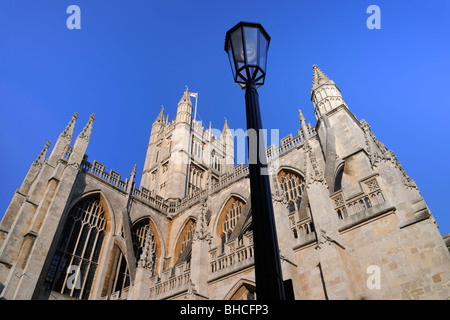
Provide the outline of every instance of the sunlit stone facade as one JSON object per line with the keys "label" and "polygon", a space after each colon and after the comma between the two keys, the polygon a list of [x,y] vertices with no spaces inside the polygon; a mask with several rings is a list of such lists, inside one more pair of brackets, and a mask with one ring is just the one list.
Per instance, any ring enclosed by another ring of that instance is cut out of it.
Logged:
{"label": "sunlit stone facade", "polygon": [[[74,128],[78,115],[74,115],[50,152],[48,142],[31,166],[22,184],[14,194],[0,225],[0,292],[3,299],[256,299],[249,178],[248,166],[234,164],[235,137],[226,120],[222,130],[216,132],[193,120],[192,104],[187,88],[178,104],[176,117],[170,122],[163,109],[153,123],[140,185],[135,184],[136,167],[126,178],[113,170],[107,170],[103,162],[89,160],[86,153],[95,117],[91,117],[72,145]],[[432,215],[414,182],[398,162],[394,153],[378,140],[368,123],[351,113],[337,85],[314,65],[311,95],[317,122],[312,127],[298,110],[299,127],[297,132],[281,139],[279,146],[268,146],[267,151],[283,277],[295,299],[449,299],[450,258],[449,251]]]}

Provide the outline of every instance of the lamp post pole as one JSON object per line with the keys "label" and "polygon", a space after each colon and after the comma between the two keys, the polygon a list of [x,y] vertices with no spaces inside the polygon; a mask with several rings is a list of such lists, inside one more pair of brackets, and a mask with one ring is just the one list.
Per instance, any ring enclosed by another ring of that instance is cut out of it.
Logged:
{"label": "lamp post pole", "polygon": [[[280,259],[273,207],[270,185],[267,168],[266,153],[263,134],[259,103],[259,96],[256,87],[253,82],[249,82],[246,86],[245,92],[247,127],[247,132],[251,134],[255,133],[256,137],[255,141],[248,137],[248,143],[249,159],[256,158],[256,163],[249,162],[251,204],[253,232],[255,271],[257,299],[266,300],[285,300],[285,296]],[[256,147],[251,145],[251,143],[256,144]],[[256,152],[256,155],[249,153]]]}
{"label": "lamp post pole", "polygon": [[268,174],[266,151],[262,126],[257,88],[264,84],[266,70],[267,52],[271,38],[260,24],[245,22],[240,22],[228,31],[225,38],[225,49],[229,58],[234,80],[241,88],[245,88],[247,131],[250,180],[250,185],[255,271],[257,300],[285,300],[285,296],[276,229],[270,184]]}

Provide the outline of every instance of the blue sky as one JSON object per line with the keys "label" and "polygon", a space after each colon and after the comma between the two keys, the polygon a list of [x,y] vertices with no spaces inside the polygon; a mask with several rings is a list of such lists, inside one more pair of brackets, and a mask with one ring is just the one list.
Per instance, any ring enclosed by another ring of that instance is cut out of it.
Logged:
{"label": "blue sky", "polygon": [[[91,113],[97,114],[88,151],[90,161],[95,159],[127,178],[135,164],[142,171],[151,126],[163,104],[172,121],[186,84],[194,92],[199,92],[198,118],[221,130],[225,116],[232,128],[245,128],[244,92],[233,83],[229,62],[223,49],[225,32],[241,20],[261,23],[272,38],[269,51],[266,85],[259,89],[263,126],[269,129],[280,129],[280,137],[296,133],[298,126],[297,110],[301,108],[308,122],[316,124],[310,94],[313,64],[317,64],[339,87],[352,112],[360,119],[366,119],[379,139],[396,154],[407,173],[415,180],[438,223],[442,234],[450,233],[450,219],[447,207],[450,150],[448,124],[450,104],[447,98],[450,64],[449,60],[450,2],[445,0],[409,1],[354,0],[332,1],[233,1],[229,0],[189,1],[164,1],[142,0],[120,1],[51,0],[35,1],[2,0],[0,8],[0,109],[1,143],[0,176],[2,183],[0,198],[0,216],[5,211],[14,192],[20,185],[30,165],[48,140],[54,143],[74,112],[79,113],[75,135],[82,129]],[[370,30],[366,27],[367,7],[374,4],[381,8],[381,30]],[[81,8],[81,30],[68,30],[66,8],[73,3]]]}

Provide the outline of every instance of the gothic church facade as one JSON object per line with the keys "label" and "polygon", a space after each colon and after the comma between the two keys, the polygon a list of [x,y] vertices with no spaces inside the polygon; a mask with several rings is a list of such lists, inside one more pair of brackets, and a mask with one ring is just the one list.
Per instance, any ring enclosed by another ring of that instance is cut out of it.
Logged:
{"label": "gothic church facade", "polygon": [[[153,124],[139,189],[135,182],[136,166],[128,178],[96,161],[90,162],[86,154],[95,116],[91,117],[72,145],[76,113],[49,152],[49,141],[30,167],[22,184],[14,194],[0,225],[0,297],[7,299],[256,299],[255,286],[250,190],[247,166],[234,165],[234,137],[226,121],[220,135],[192,120],[192,104],[187,88],[178,104],[176,117],[171,123],[162,110]],[[297,133],[281,139],[280,145],[267,148],[277,232],[284,280],[289,283],[294,299],[449,299],[450,259],[447,237],[442,237],[432,215],[413,180],[409,177],[392,152],[379,141],[366,121],[357,119],[350,111],[337,85],[314,65],[311,95],[317,123],[312,127],[299,111],[299,128]]]}

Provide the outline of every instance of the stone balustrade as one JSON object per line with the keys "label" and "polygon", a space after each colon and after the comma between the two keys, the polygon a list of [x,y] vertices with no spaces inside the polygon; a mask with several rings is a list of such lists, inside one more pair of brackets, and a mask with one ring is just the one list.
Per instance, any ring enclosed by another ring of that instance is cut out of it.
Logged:
{"label": "stone balustrade", "polygon": [[166,201],[161,197],[157,196],[153,197],[149,192],[145,192],[144,190],[140,190],[136,188],[134,188],[132,194],[136,199],[140,200],[144,203],[145,203],[151,207],[156,209],[164,213],[165,213],[169,212],[169,208],[173,208],[173,203],[170,203]]}
{"label": "stone balustrade", "polygon": [[123,288],[123,290],[121,291],[117,291],[113,293],[108,297],[102,297],[101,300],[108,300],[106,299],[113,300],[126,300],[128,299],[128,295],[130,290],[130,286]]}
{"label": "stone balustrade", "polygon": [[375,177],[371,177],[371,178],[361,181],[363,192],[356,195],[346,200],[342,191],[337,192],[332,195],[332,201],[334,202],[335,210],[338,219],[342,220],[352,215],[354,215],[363,211],[369,209],[374,206],[384,203],[385,199]]}
{"label": "stone balustrade", "polygon": [[233,271],[237,267],[243,267],[244,265],[248,265],[253,264],[254,260],[254,255],[253,236],[252,232],[248,232],[243,236],[241,240],[237,239],[234,240],[225,244],[223,253],[221,252],[222,248],[218,247],[210,250],[210,270],[209,270],[211,274],[218,273],[223,273],[232,267]]}
{"label": "stone balustrade", "polygon": [[295,246],[301,245],[312,242],[312,241],[316,240],[315,229],[314,224],[310,218],[304,219],[301,221],[295,221],[294,218],[295,214],[291,214],[289,218],[290,222],[291,229],[293,233],[294,240],[296,244]]}
{"label": "stone balustrade", "polygon": [[308,123],[308,133],[304,133],[302,128],[299,129],[299,133],[296,137],[292,137],[292,134],[282,139],[279,147],[275,148],[273,144],[266,149],[267,159],[269,161],[280,156],[280,155],[298,145],[306,140],[306,137],[311,137],[316,135],[315,126],[311,127]]}
{"label": "stone balustrade", "polygon": [[161,274],[161,278],[157,275],[153,276],[150,281],[149,299],[163,299],[183,292],[188,290],[190,283],[190,265],[187,261],[172,268],[166,270]]}
{"label": "stone balustrade", "polygon": [[111,185],[124,191],[126,191],[128,186],[128,178],[123,181],[120,178],[120,174],[112,170],[111,169],[109,173],[104,170],[104,165],[100,164],[99,162],[95,161],[91,163],[85,160],[84,160],[82,164],[82,168],[84,172],[90,173],[96,176],[105,182]]}

